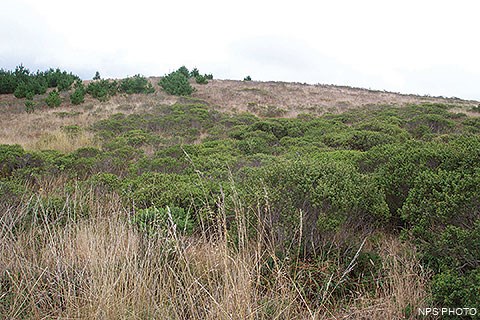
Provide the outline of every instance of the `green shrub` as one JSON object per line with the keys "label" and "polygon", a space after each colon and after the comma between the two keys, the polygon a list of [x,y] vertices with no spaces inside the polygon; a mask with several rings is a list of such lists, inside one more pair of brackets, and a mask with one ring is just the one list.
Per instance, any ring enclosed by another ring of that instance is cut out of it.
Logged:
{"label": "green shrub", "polygon": [[15,90],[14,94],[16,98],[23,98],[32,99],[34,95],[39,94],[44,94],[47,90],[47,85],[44,79],[39,77],[32,77],[26,80],[28,81],[23,81],[19,82]]}
{"label": "green shrub", "polygon": [[0,145],[0,178],[9,176],[14,170],[21,167],[23,162],[23,158],[26,153],[20,145]]}
{"label": "green shrub", "polygon": [[126,94],[142,93],[147,94],[152,93],[155,91],[152,85],[148,80],[148,79],[140,75],[136,75],[132,77],[126,78],[120,81],[119,86],[119,92],[128,93]]}
{"label": "green shrub", "polygon": [[101,79],[102,80],[97,80],[89,83],[86,89],[86,92],[95,98],[101,101],[108,101],[112,95],[113,97],[117,93],[118,89],[118,85],[116,81],[112,81]]}
{"label": "green shrub", "polygon": [[186,211],[182,208],[176,207],[171,207],[161,208],[152,207],[138,210],[132,219],[132,223],[136,225],[140,230],[150,235],[166,232],[169,229],[175,228],[179,232],[189,234],[193,231],[194,226],[194,222],[191,218],[188,211]]}
{"label": "green shrub", "polygon": [[193,87],[189,84],[188,76],[186,76],[181,72],[177,71],[169,74],[165,76],[160,80],[159,85],[168,93],[174,95],[180,95],[187,96],[191,95],[193,91]]}
{"label": "green shrub", "polygon": [[79,77],[71,73],[67,73],[66,71],[61,71],[59,68],[55,69],[51,68],[48,70],[41,74],[45,78],[49,88],[53,88],[57,87],[61,91],[68,91],[71,87],[74,82],[80,80]]}
{"label": "green shrub", "polygon": [[434,276],[432,283],[432,295],[435,303],[442,307],[459,308],[480,308],[479,291],[480,293],[480,267],[475,270],[470,272],[465,275],[460,275],[453,270],[445,271]]}
{"label": "green shrub", "polygon": [[121,189],[121,185],[120,180],[115,174],[102,172],[103,173],[98,173],[89,178],[88,182],[93,186],[97,188],[102,188],[107,191],[116,191]]}
{"label": "green shrub", "polygon": [[197,78],[195,77],[200,76],[199,70],[197,68],[193,68],[195,69],[192,69],[189,76],[191,77],[189,78]]}
{"label": "green shrub", "polygon": [[50,92],[48,96],[45,100],[46,104],[51,108],[60,106],[62,101],[61,100],[59,93],[57,90],[54,90]]}
{"label": "green shrub", "polygon": [[11,94],[15,92],[18,82],[18,81],[13,72],[0,69],[0,94]]}
{"label": "green shrub", "polygon": [[195,75],[195,80],[197,84],[208,84],[208,81],[205,75],[197,75],[196,77]]}
{"label": "green shrub", "polygon": [[188,69],[184,66],[182,66],[175,72],[178,72],[185,76],[187,78],[191,77],[190,76],[190,73]]}
{"label": "green shrub", "polygon": [[252,178],[245,180],[248,192],[245,197],[253,207],[260,205],[268,207],[268,211],[263,218],[269,227],[274,239],[284,239],[287,243],[295,238],[294,234],[300,224],[298,212],[302,212],[303,234],[302,242],[306,251],[316,250],[322,241],[330,236],[330,232],[345,228],[349,229],[353,232],[355,228],[366,226],[372,227],[388,220],[389,214],[383,193],[374,180],[369,177],[359,174],[353,165],[335,158],[326,159],[278,161],[261,169],[248,171]]}
{"label": "green shrub", "polygon": [[77,89],[70,95],[70,100],[72,104],[77,105],[82,104],[84,101],[85,97],[85,93],[83,90]]}
{"label": "green shrub", "polygon": [[35,105],[34,101],[30,100],[26,100],[25,103],[25,111],[28,113],[33,113],[35,110]]}
{"label": "green shrub", "polygon": [[30,99],[32,98],[35,93],[32,87],[28,86],[30,85],[24,82],[22,82],[18,84],[14,92],[14,96],[17,98],[26,98],[27,96],[28,95]]}
{"label": "green shrub", "polygon": [[251,75],[250,77],[249,75],[247,76],[242,80],[245,81],[252,81]]}

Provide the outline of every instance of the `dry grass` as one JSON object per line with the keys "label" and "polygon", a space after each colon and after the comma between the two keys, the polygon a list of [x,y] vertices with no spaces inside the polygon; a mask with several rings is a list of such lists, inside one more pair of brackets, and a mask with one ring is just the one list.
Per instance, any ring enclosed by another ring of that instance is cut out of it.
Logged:
{"label": "dry grass", "polygon": [[[302,284],[293,279],[290,265],[282,264],[276,257],[274,249],[262,235],[255,239],[247,240],[243,212],[238,198],[233,200],[237,203],[238,246],[233,246],[226,231],[224,214],[221,207],[217,231],[209,234],[204,233],[194,236],[181,236],[172,225],[165,235],[146,236],[128,222],[133,209],[121,205],[118,195],[77,188],[70,192],[65,191],[66,177],[51,177],[39,182],[42,187],[34,197],[25,200],[17,207],[2,204],[0,219],[0,317],[7,319],[33,318],[84,319],[352,319],[400,319],[407,305],[420,306],[426,295],[426,275],[420,267],[414,250],[395,239],[385,236],[379,241],[387,275],[378,281],[385,284],[370,292],[358,292],[358,296],[331,303],[328,298],[333,287],[326,283],[322,284],[326,301],[310,301],[302,292]],[[51,221],[51,216],[40,200],[52,194],[59,194],[65,197],[64,213],[65,223]],[[265,259],[271,259],[274,263],[270,272],[264,273]],[[87,218],[73,219],[75,212],[90,212]],[[19,228],[21,221],[33,216],[26,228]],[[343,274],[346,269],[333,272]]]}
{"label": "dry grass", "polygon": [[[95,146],[95,142],[88,135],[73,142],[62,143],[65,139],[57,133],[62,126],[75,125],[86,128],[96,121],[107,118],[115,113],[131,114],[141,112],[150,112],[160,105],[169,105],[179,102],[189,102],[201,101],[223,112],[252,112],[259,116],[294,117],[301,113],[319,115],[327,112],[338,113],[354,108],[383,105],[404,105],[414,103],[436,102],[454,104],[458,106],[456,110],[475,116],[479,115],[468,111],[473,106],[477,106],[479,102],[454,99],[427,97],[328,85],[309,85],[296,83],[217,80],[212,80],[206,85],[193,84],[197,91],[193,95],[191,100],[168,95],[159,89],[157,83],[160,78],[149,78],[158,92],[148,95],[137,94],[131,95],[118,95],[106,102],[100,102],[88,96],[84,104],[75,107],[68,102],[68,94],[63,93],[63,102],[61,108],[51,109],[43,107],[28,115],[24,110],[24,99],[17,99],[11,95],[0,95],[0,106],[2,113],[0,120],[0,144],[19,144],[28,149],[37,149],[45,146],[61,151],[66,151],[85,146]],[[43,97],[36,97],[40,105]],[[46,144],[45,139],[53,141]]]}
{"label": "dry grass", "polygon": [[226,80],[214,80],[205,85],[195,85],[196,91],[193,96],[204,100],[223,111],[248,111],[248,106],[254,104],[260,107],[274,106],[285,111],[281,116],[294,117],[301,113],[307,113],[319,115],[326,113],[340,113],[350,109],[378,105],[396,105],[400,106],[430,102],[453,104],[461,106],[476,106],[479,102],[448,98],[411,95],[380,91],[330,85],[311,85],[296,83],[247,81],[249,82]]}
{"label": "dry grass", "polygon": [[[157,105],[175,103],[170,98],[160,94],[148,95],[134,94],[136,95],[118,95],[106,102],[100,102],[90,97],[86,99],[85,103],[77,107],[64,102],[61,107],[55,109],[41,108],[32,113],[25,113],[23,105],[23,100],[17,99],[11,95],[2,95],[1,102],[4,112],[0,118],[0,144],[18,144],[28,150],[52,149],[64,152],[68,152],[86,146],[98,146],[92,134],[88,131],[88,127],[97,121],[107,118],[116,113],[128,114],[152,111]],[[86,130],[79,135],[72,139],[63,134],[62,127],[76,125]]]}

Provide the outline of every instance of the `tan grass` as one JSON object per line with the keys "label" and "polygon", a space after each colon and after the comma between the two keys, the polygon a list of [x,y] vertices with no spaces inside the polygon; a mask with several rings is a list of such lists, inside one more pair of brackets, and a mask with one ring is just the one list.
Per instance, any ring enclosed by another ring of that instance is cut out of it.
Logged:
{"label": "tan grass", "polygon": [[[122,205],[119,196],[99,190],[74,187],[73,192],[63,188],[68,181],[67,177],[49,177],[35,183],[40,187],[37,194],[14,207],[3,203],[0,224],[0,317],[7,319],[42,319],[46,318],[79,319],[345,319],[399,319],[408,305],[421,305],[426,296],[426,274],[420,267],[414,249],[396,239],[385,236],[380,241],[381,253],[387,273],[381,280],[386,285],[380,286],[373,292],[359,292],[357,297],[326,303],[311,301],[302,293],[302,284],[293,279],[288,265],[282,263],[276,258],[275,250],[263,236],[247,240],[240,199],[235,198],[239,245],[233,247],[225,230],[225,217],[220,209],[218,230],[211,235],[181,236],[172,225],[165,235],[146,236],[129,223],[131,209]],[[69,218],[64,225],[50,222],[49,214],[40,201],[50,195],[64,196],[65,202],[64,211]],[[32,214],[36,217],[26,229],[15,229],[14,224]],[[274,266],[269,275],[264,275],[263,266],[267,258],[273,259]],[[73,220],[75,210],[84,212],[87,208],[90,216],[77,220]],[[325,297],[332,288],[324,283]],[[343,267],[331,275],[346,273]]]}

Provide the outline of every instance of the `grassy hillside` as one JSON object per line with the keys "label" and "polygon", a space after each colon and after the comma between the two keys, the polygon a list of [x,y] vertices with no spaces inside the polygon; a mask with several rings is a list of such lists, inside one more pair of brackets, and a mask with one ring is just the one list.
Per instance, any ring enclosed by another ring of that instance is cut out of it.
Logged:
{"label": "grassy hillside", "polygon": [[44,100],[53,88],[33,97],[35,111],[25,112],[25,100],[9,94],[0,95],[0,106],[5,112],[1,120],[0,173],[0,315],[5,318],[158,319],[329,319],[341,318],[376,319],[416,318],[418,307],[480,307],[480,203],[478,187],[480,183],[480,122],[476,101],[410,96],[348,88],[279,83],[239,82],[204,79],[198,85],[194,74],[189,84],[196,89],[189,97],[166,94],[159,79],[151,78],[146,92],[130,93],[131,83],[118,81],[126,86],[120,93],[111,89],[113,80],[102,83],[112,91],[102,91],[82,82],[86,94],[82,103],[74,106],[68,98],[81,85],[59,92],[61,106],[49,108]]}

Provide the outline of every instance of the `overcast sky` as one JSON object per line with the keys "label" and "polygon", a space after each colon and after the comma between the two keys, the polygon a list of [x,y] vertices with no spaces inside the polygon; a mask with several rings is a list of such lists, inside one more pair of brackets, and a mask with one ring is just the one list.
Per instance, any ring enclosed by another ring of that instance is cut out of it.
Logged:
{"label": "overcast sky", "polygon": [[21,63],[32,70],[59,67],[75,73],[86,79],[91,79],[97,69],[103,77],[124,77],[140,73],[147,76],[160,76],[185,64],[189,68],[198,67],[203,73],[212,73],[216,79],[242,79],[249,74],[254,80],[294,81],[299,82],[346,85],[391,91],[463,98],[480,100],[480,19],[480,0],[412,0],[390,1],[381,0],[280,1],[245,0],[239,1],[181,0],[160,1],[140,0],[131,1],[91,0],[74,1],[56,0],[0,0],[0,68],[11,69]]}

